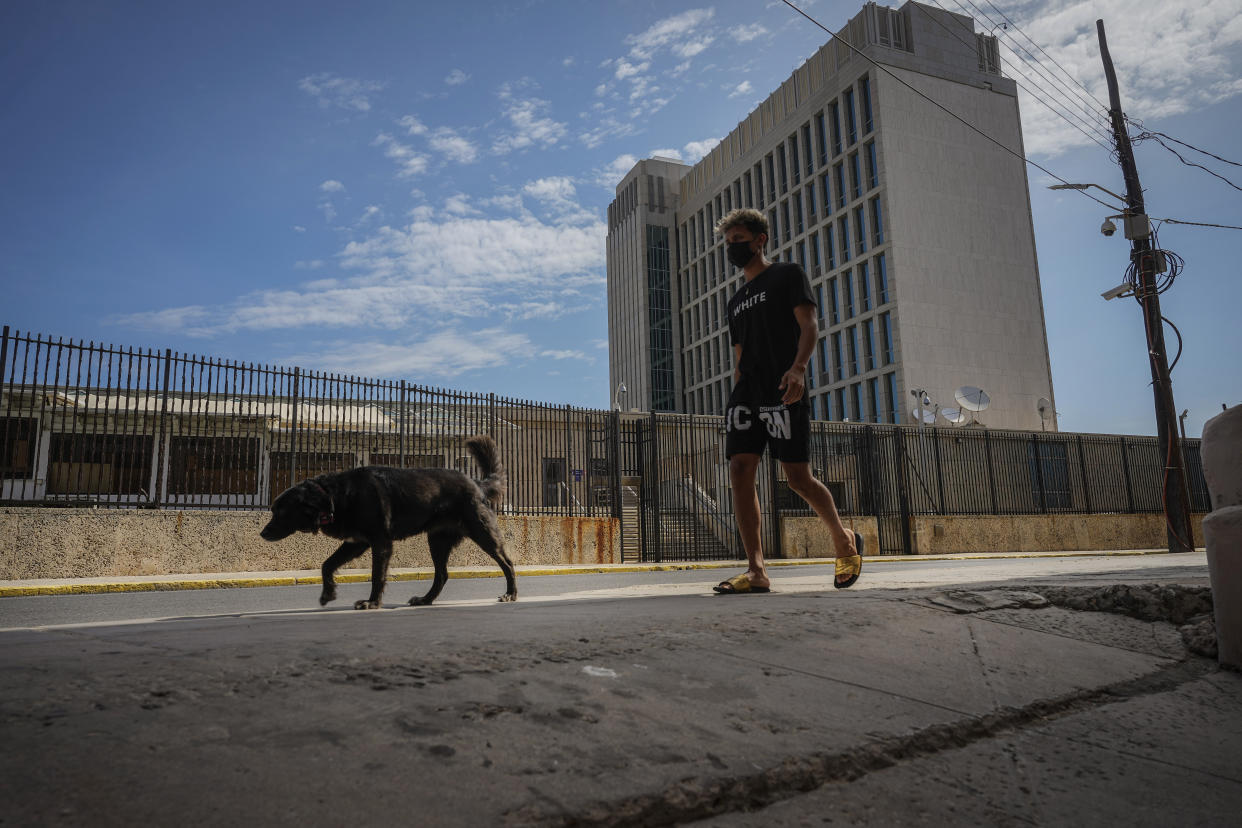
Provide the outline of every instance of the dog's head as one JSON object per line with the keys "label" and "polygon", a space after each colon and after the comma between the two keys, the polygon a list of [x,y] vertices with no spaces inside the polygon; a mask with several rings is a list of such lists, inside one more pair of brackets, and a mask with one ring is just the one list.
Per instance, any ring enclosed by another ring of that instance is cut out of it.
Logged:
{"label": "dog's head", "polygon": [[259,534],[267,541],[278,541],[298,531],[317,533],[321,526],[333,522],[333,504],[330,494],[320,486],[308,480],[289,488],[276,498],[271,507],[272,518]]}

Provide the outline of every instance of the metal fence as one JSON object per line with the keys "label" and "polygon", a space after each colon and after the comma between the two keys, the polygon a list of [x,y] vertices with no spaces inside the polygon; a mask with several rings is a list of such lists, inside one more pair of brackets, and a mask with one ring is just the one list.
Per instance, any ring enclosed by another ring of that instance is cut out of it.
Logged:
{"label": "metal fence", "polygon": [[[722,417],[673,414],[625,414],[429,388],[402,381],[390,381],[44,337],[3,328],[0,344],[0,502],[10,505],[88,505],[117,508],[265,509],[284,488],[308,477],[370,464],[404,467],[449,467],[478,474],[463,440],[477,433],[493,435],[510,479],[503,510],[510,513],[620,517],[626,560],[692,560],[742,556],[733,517]],[[1164,466],[1156,438],[817,422],[812,429],[812,472],[831,489],[841,514],[876,516],[883,553],[910,550],[910,516],[924,514],[1021,514],[1161,511]],[[775,549],[781,515],[812,514],[784,482],[778,464],[765,460],[757,480],[765,540]],[[1197,440],[1183,441],[1194,510],[1209,510]]]}

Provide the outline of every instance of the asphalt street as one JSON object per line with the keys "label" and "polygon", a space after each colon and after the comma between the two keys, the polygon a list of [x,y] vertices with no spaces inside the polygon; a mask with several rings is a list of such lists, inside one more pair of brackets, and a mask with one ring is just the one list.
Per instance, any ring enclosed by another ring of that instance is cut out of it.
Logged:
{"label": "asphalt street", "polygon": [[[426,582],[394,582],[383,611],[352,610],[366,584],[345,584],[335,606],[318,608],[318,586],[24,597],[0,599],[0,800],[0,825],[334,826],[358,821],[451,826],[824,825],[1236,825],[1242,801],[1242,677],[1188,653],[1176,626],[1040,604],[1031,594],[1051,585],[1207,584],[1204,555],[869,562],[856,589],[833,590],[830,566],[777,567],[772,595],[714,597],[709,588],[732,569],[520,577],[518,603],[498,605],[499,578],[456,578],[433,608],[404,605]],[[955,612],[942,601],[978,599],[977,611]]]}

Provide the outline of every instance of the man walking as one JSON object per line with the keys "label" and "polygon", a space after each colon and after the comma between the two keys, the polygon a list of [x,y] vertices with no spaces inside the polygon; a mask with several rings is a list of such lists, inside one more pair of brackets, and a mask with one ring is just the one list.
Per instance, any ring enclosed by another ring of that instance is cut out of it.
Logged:
{"label": "man walking", "polygon": [[726,444],[737,524],[748,561],[748,571],[720,583],[714,590],[722,595],[771,591],[760,540],[760,514],[755,474],[766,445],[774,458],[780,461],[789,486],[811,506],[828,530],[836,553],[835,588],[847,588],[857,581],[861,571],[861,536],[844,528],[829,490],[811,475],[809,460],[810,416],[805,394],[805,373],[818,334],[814,314],[815,303],[805,271],[795,263],[768,262],[763,249],[769,237],[769,225],[761,211],[740,208],[725,215],[714,228],[725,237],[728,260],[743,271],[745,283],[729,301],[727,314],[734,353],[734,382],[727,409]]}

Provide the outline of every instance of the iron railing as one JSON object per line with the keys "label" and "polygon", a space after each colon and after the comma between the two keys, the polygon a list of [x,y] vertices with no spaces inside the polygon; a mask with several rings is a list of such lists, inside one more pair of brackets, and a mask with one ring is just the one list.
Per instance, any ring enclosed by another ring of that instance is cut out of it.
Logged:
{"label": "iron railing", "polygon": [[[489,434],[497,441],[510,483],[502,508],[509,513],[621,517],[624,548],[643,560],[687,560],[741,556],[735,529],[722,417],[663,413],[627,414],[438,389],[408,383],[216,359],[162,350],[122,348],[11,331],[4,327],[0,346],[0,502],[11,505],[89,505],[118,508],[265,509],[278,492],[304,478],[369,464],[409,467],[451,467],[478,474],[463,441],[473,434]],[[989,429],[816,422],[812,430],[811,472],[831,489],[841,514],[877,517],[883,552],[910,550],[910,516],[925,514],[995,515],[1162,511],[1164,463],[1155,437],[1028,432]],[[764,461],[757,482],[765,546],[776,549],[781,515],[811,515],[805,503],[787,488],[777,464]],[[1182,440],[1194,510],[1209,511],[1197,440]]]}

